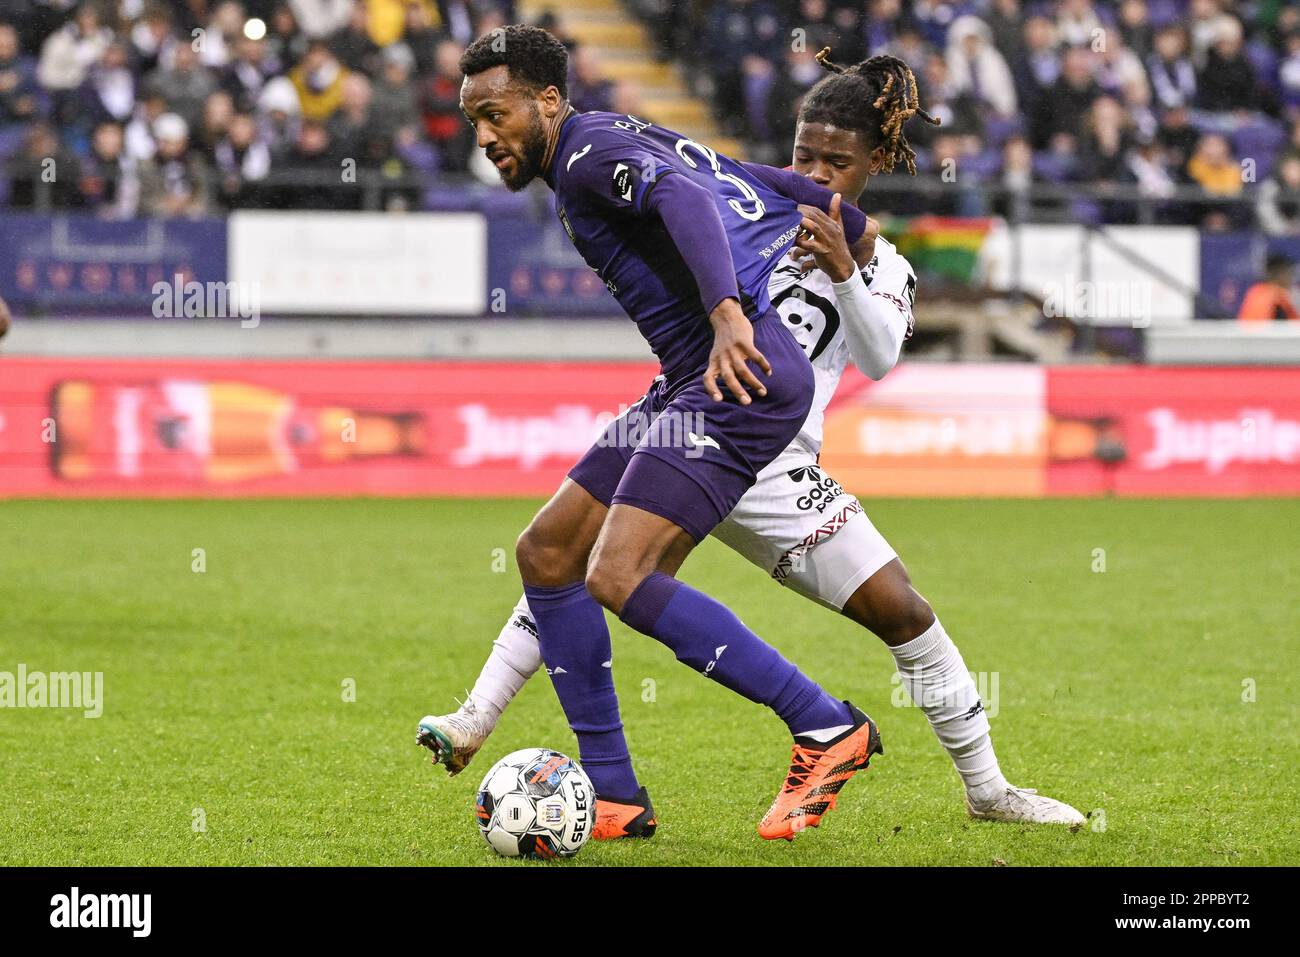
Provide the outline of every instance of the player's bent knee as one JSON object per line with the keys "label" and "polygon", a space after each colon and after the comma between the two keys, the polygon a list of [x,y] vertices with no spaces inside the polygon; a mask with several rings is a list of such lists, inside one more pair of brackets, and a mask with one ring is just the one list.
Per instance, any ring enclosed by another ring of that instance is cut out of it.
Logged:
{"label": "player's bent knee", "polygon": [[534,521],[517,539],[515,554],[521,578],[526,584],[554,587],[570,584],[582,578],[581,564],[564,544],[549,537]]}
{"label": "player's bent knee", "polygon": [[598,603],[617,614],[621,614],[624,604],[644,576],[637,577],[636,572],[622,563],[602,559],[597,555],[589,565],[586,576],[586,582],[588,590]]}

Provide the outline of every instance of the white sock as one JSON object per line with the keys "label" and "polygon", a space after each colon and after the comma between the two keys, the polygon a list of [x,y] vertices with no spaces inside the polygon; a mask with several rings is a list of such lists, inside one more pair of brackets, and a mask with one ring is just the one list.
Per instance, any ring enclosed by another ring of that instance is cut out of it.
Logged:
{"label": "white sock", "polygon": [[478,710],[487,713],[493,723],[542,664],[535,624],[525,599],[522,595],[508,621],[494,641],[493,648],[469,694],[469,701]]}
{"label": "white sock", "polygon": [[973,680],[959,651],[937,620],[919,636],[902,645],[891,648],[902,681],[912,699],[924,712],[937,738],[951,757],[973,802],[984,803],[1001,793],[1007,783],[1000,770],[991,741],[989,723]]}

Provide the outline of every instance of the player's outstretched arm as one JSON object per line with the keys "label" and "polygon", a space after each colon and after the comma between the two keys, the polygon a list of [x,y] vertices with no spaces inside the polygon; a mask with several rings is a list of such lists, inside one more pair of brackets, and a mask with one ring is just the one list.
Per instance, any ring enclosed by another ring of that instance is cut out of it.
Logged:
{"label": "player's outstretched arm", "polygon": [[767,375],[771,375],[771,366],[754,345],[752,324],[741,308],[734,266],[726,233],[714,202],[708,191],[681,175],[661,175],[647,195],[646,208],[658,215],[695,280],[714,331],[714,343],[704,381],[706,389],[715,401],[722,401],[723,395],[717,383],[719,378],[742,405],[752,401],[746,385],[763,397],[767,390],[746,363],[753,360]]}
{"label": "player's outstretched arm", "polygon": [[4,299],[0,296],[0,339],[6,334],[11,324],[11,314],[7,305]]}
{"label": "player's outstretched arm", "polygon": [[[770,188],[802,205],[812,206],[828,214],[835,194],[806,177],[789,170],[751,163],[741,163],[745,169]],[[862,211],[851,205],[845,204],[841,209],[844,233],[852,250],[862,246],[869,219]],[[869,241],[874,245],[874,234]]]}

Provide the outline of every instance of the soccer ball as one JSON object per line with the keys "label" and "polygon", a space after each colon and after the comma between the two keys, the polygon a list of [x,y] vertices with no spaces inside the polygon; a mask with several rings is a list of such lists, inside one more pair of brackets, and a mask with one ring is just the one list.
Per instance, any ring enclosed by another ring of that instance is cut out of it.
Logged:
{"label": "soccer ball", "polygon": [[513,752],[500,760],[487,772],[477,793],[475,813],[480,831],[491,847],[502,856],[547,860],[575,855],[589,838],[595,822],[595,791],[586,774],[576,762],[561,753],[546,748],[531,748]]}

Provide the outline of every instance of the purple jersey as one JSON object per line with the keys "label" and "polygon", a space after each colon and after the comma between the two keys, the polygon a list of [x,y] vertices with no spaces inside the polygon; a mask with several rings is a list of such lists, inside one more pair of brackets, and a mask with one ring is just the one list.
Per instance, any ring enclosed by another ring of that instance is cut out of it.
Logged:
{"label": "purple jersey", "polygon": [[[796,206],[801,202],[827,208],[832,194],[805,177],[786,171],[740,163],[686,137],[626,115],[603,112],[576,113],[564,123],[546,180],[555,192],[557,213],[575,247],[634,321],[660,361],[669,382],[704,368],[714,338],[707,315],[722,298],[735,294],[752,320],[768,310],[767,279],[793,242],[802,217]],[[716,225],[691,221],[693,212],[682,217],[681,199],[707,203],[706,192],[719,216],[727,248],[719,250],[692,248],[692,235],[718,236]],[[845,203],[845,230],[851,243],[861,235],[866,219]],[[678,186],[664,190],[660,185],[678,175],[696,185],[684,195]],[[675,193],[675,231],[671,236],[665,222],[669,212],[664,197]],[[716,266],[731,259],[718,283]],[[711,272],[715,273],[702,290],[700,276]]]}

